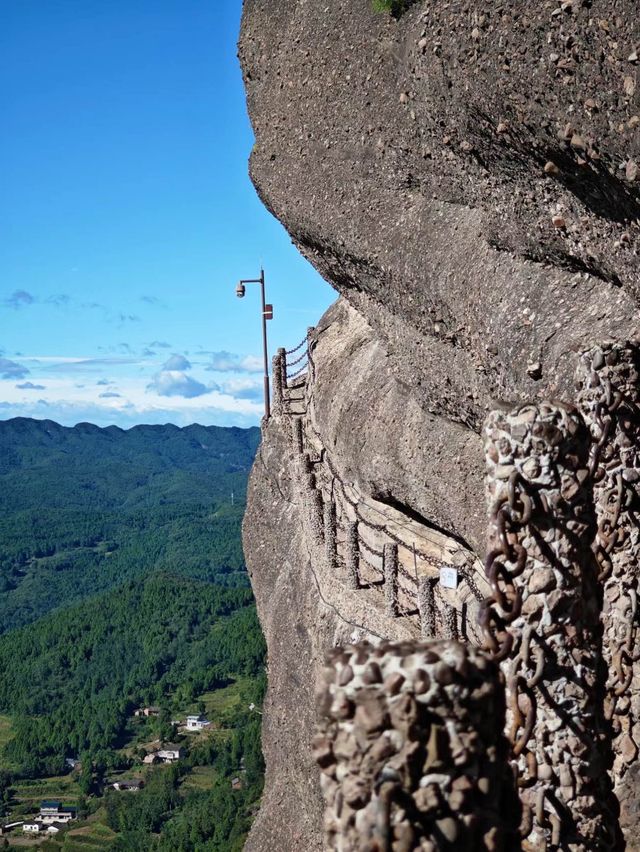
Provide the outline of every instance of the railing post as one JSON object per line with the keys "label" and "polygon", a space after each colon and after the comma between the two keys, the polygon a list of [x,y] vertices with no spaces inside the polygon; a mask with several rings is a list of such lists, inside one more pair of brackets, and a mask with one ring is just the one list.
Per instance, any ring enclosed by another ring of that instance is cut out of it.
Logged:
{"label": "railing post", "polygon": [[283,350],[283,355],[281,359],[280,366],[281,385],[283,393],[284,394],[288,388],[287,371],[287,359],[286,350]]}
{"label": "railing post", "polygon": [[576,843],[583,849],[622,849],[611,785],[606,769],[610,759],[609,744],[601,733],[605,728],[602,684],[599,677],[602,649],[599,631],[599,609],[595,559],[591,547],[596,530],[589,462],[590,436],[578,409],[561,403],[543,402],[491,413],[485,424],[488,499],[491,515],[486,570],[493,589],[493,600],[480,614],[486,649],[502,662],[507,679],[508,727],[525,814],[521,836],[532,849],[568,849]]}
{"label": "railing post", "polygon": [[598,530],[595,544],[603,590],[601,621],[603,629],[603,658],[607,672],[605,710],[613,735],[612,747],[615,758],[613,769],[614,789],[620,804],[620,823],[631,846],[640,806],[640,793],[636,771],[640,746],[640,672],[638,615],[640,544],[637,509],[640,493],[640,345],[636,342],[609,342],[582,353],[577,373],[578,403],[594,440],[590,462],[595,478],[594,493]]}
{"label": "railing post", "polygon": [[311,471],[311,463],[308,455],[303,453],[296,458],[297,474],[300,482],[303,505],[302,510],[306,513],[312,538],[315,545],[320,547],[323,543],[323,511],[322,496],[316,485],[315,475]]}
{"label": "railing post", "polygon": [[274,408],[278,413],[282,412],[283,406],[282,364],[282,360],[286,357],[284,348],[279,348],[274,356],[272,360],[273,388],[273,398]]}
{"label": "railing post", "polygon": [[308,477],[309,511],[309,517],[311,532],[315,543],[320,547],[323,543],[323,503],[321,491],[317,486],[315,475],[311,472]]}
{"label": "railing post", "polygon": [[457,612],[454,606],[446,604],[444,608],[444,615],[445,637],[450,640],[457,641],[458,639],[458,625]]}
{"label": "railing post", "polygon": [[315,330],[315,326],[309,326],[307,329],[307,345],[308,367],[308,375],[311,380],[315,379],[314,378],[314,365],[312,357],[311,348],[311,340],[313,333]]}
{"label": "railing post", "polygon": [[384,544],[383,556],[384,585],[387,617],[396,618],[399,616],[398,596],[398,546],[394,543]]}
{"label": "railing post", "polygon": [[346,556],[347,582],[350,589],[355,590],[359,589],[360,585],[359,572],[359,550],[358,527],[357,522],[350,522],[347,524],[346,537]]}
{"label": "railing post", "polygon": [[303,422],[302,417],[293,417],[293,432],[294,446],[298,454],[304,453],[304,441]]}
{"label": "railing post", "polygon": [[504,685],[497,665],[476,648],[452,642],[406,643],[374,645],[364,643],[334,649],[327,660],[319,693],[319,724],[311,746],[320,769],[320,783],[325,802],[324,848],[333,852],[360,852],[364,849],[406,852],[413,850],[517,850],[520,846],[517,830],[521,811],[509,762],[508,746],[504,734]]}
{"label": "railing post", "polygon": [[421,630],[422,639],[432,639],[436,638],[436,609],[434,589],[434,581],[430,578],[422,578],[419,583],[418,598],[418,604],[420,616]]}
{"label": "railing post", "polygon": [[336,504],[330,497],[324,505],[324,535],[325,551],[329,570],[334,574],[337,567],[336,526],[337,522],[336,517]]}

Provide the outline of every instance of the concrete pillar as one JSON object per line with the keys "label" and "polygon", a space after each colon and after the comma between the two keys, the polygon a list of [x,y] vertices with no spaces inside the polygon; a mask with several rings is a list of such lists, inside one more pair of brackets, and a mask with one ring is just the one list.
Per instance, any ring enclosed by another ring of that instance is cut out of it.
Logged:
{"label": "concrete pillar", "polygon": [[292,422],[294,447],[297,453],[302,454],[304,451],[304,436],[303,421],[302,417],[294,417]]}
{"label": "concrete pillar", "polygon": [[307,343],[308,365],[308,374],[309,378],[313,381],[314,377],[314,366],[312,352],[311,350],[312,346],[312,336],[315,330],[315,326],[309,326],[307,329]]}
{"label": "concrete pillar", "polygon": [[325,849],[336,852],[441,850],[473,852],[520,849],[517,832],[521,810],[508,761],[508,744],[504,735],[504,689],[498,666],[476,648],[453,642],[383,644],[376,646],[365,643],[335,649],[328,657],[318,698],[320,720],[312,746],[321,774],[321,787],[325,802]]}
{"label": "concrete pillar", "polygon": [[528,848],[589,850],[617,848],[619,834],[610,782],[605,770],[610,752],[603,736],[603,686],[598,676],[601,649],[595,566],[591,545],[595,532],[592,486],[588,470],[590,437],[580,413],[572,407],[549,402],[491,413],[485,425],[490,532],[486,572],[494,590],[493,602],[480,613],[486,648],[502,663],[507,683],[507,726],[524,809],[522,833]]}
{"label": "concrete pillar", "polygon": [[286,350],[283,350],[283,354],[280,362],[281,378],[281,385],[283,390],[283,394],[285,394],[288,388],[287,371],[287,359]]}
{"label": "concrete pillar", "polygon": [[383,553],[384,589],[385,593],[386,609],[386,613],[387,617],[395,618],[399,616],[398,592],[398,546],[394,543],[384,544]]}
{"label": "concrete pillar", "polygon": [[329,570],[335,573],[337,568],[336,522],[336,507],[335,503],[332,499],[328,499],[324,505],[324,516],[323,520],[324,528],[324,540],[326,557]]}
{"label": "concrete pillar", "polygon": [[[603,631],[603,657],[607,671],[605,711],[613,732],[613,777],[615,793],[620,803],[622,828],[628,832],[637,827],[637,815],[640,811],[640,792],[636,772],[640,740],[640,670],[637,611],[638,593],[638,566],[640,562],[640,533],[637,510],[640,493],[640,348],[638,342],[609,343],[591,348],[582,354],[577,371],[578,403],[593,439],[590,463],[594,477],[594,493],[597,522],[596,551],[603,596],[601,619]],[[630,833],[627,839],[630,844],[634,838]]]}
{"label": "concrete pillar", "polygon": [[282,413],[283,409],[283,397],[282,368],[282,360],[286,357],[284,348],[279,348],[272,361],[273,404],[274,412],[278,413]]}
{"label": "concrete pillar", "polygon": [[459,637],[458,626],[458,618],[456,608],[448,604],[445,604],[443,616],[444,616],[445,637],[450,640],[457,641]]}
{"label": "concrete pillar", "polygon": [[309,524],[311,534],[316,545],[322,546],[324,541],[323,506],[322,495],[320,489],[316,487],[315,475],[308,473],[307,478],[308,510]]}
{"label": "concrete pillar", "polygon": [[359,550],[358,527],[357,522],[348,522],[346,532],[346,558],[347,580],[348,587],[354,590],[358,590],[360,586],[359,571],[359,560],[360,554]]}
{"label": "concrete pillar", "polygon": [[434,581],[430,578],[421,578],[419,583],[418,594],[418,604],[420,616],[421,630],[422,639],[432,639],[436,638],[436,607],[434,589]]}

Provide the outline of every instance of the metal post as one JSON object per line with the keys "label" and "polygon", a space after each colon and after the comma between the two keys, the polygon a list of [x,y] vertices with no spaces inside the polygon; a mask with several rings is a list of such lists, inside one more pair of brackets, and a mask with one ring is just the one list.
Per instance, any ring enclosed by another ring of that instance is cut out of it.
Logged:
{"label": "metal post", "polygon": [[261,268],[260,278],[261,292],[262,314],[263,346],[264,380],[265,419],[269,419],[271,415],[270,402],[269,371],[267,336],[266,303],[265,296],[265,283],[264,270]]}

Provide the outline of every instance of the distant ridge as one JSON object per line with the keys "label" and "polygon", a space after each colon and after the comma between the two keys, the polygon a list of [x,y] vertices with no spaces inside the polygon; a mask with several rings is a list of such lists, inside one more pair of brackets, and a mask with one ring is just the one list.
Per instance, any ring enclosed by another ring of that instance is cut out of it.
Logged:
{"label": "distant ridge", "polygon": [[47,612],[114,587],[123,581],[159,572],[226,585],[248,585],[240,541],[240,528],[245,502],[247,481],[261,433],[258,428],[245,429],[208,426],[143,425],[124,430],[114,426],[103,428],[85,422],[68,428],[51,421],[20,417],[0,422],[0,633],[32,622]]}

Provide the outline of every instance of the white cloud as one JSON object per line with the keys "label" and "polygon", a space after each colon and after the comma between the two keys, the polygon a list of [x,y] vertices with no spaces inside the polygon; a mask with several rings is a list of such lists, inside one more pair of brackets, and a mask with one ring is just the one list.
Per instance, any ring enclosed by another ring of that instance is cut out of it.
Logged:
{"label": "white cloud", "polygon": [[154,376],[152,382],[148,385],[149,389],[155,391],[159,396],[168,397],[179,396],[188,399],[198,397],[210,393],[213,388],[209,388],[200,382],[188,376],[184,372],[177,370],[169,370],[163,369]]}
{"label": "white cloud", "polygon": [[29,381],[22,383],[15,386],[17,389],[26,390],[46,390],[45,386],[39,384],[35,384]]}
{"label": "white cloud", "polygon": [[4,379],[22,379],[30,373],[29,369],[18,363],[9,359],[4,358],[0,358],[0,376]]}
{"label": "white cloud", "polygon": [[188,359],[179,354],[173,354],[162,366],[162,371],[181,371],[190,370],[192,366]]}
{"label": "white cloud", "polygon": [[3,301],[5,305],[16,310],[34,303],[35,299],[33,295],[26,291],[22,290],[15,290],[8,298]]}
{"label": "white cloud", "polygon": [[214,372],[261,372],[263,368],[261,359],[255,356],[243,356],[225,351],[206,353],[211,356],[210,362],[204,369]]}

